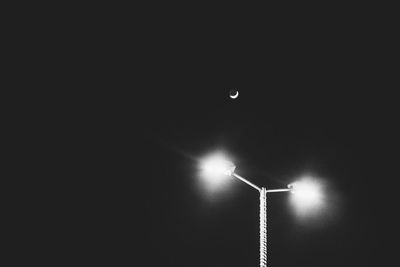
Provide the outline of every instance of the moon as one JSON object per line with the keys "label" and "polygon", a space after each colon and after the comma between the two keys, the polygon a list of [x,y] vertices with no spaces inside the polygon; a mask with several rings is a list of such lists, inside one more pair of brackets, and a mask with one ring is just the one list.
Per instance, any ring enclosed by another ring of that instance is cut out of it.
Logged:
{"label": "moon", "polygon": [[239,93],[237,90],[230,90],[229,94],[230,96],[230,98],[235,99],[238,97]]}

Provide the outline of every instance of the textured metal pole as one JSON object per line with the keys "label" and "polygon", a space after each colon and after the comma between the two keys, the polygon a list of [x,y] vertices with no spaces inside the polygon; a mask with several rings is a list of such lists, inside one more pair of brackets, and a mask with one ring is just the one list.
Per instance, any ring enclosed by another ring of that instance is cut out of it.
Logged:
{"label": "textured metal pole", "polygon": [[267,202],[266,193],[267,193],[266,188],[263,187],[260,192],[260,267],[266,267],[267,265],[267,213],[267,205],[266,200]]}

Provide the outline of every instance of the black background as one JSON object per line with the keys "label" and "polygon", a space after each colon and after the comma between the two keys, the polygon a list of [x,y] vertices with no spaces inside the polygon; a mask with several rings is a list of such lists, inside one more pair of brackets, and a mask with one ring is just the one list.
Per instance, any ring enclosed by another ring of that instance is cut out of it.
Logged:
{"label": "black background", "polygon": [[[387,29],[372,18],[350,20],[349,24],[333,16],[325,21],[308,19],[288,21],[283,17],[250,21],[259,28],[241,25],[240,20],[224,20],[217,26],[203,28],[200,18],[189,26],[184,26],[189,16],[170,20],[139,19],[135,17],[82,13],[88,21],[73,24],[67,15],[54,24],[45,19],[39,26],[23,25],[26,35],[17,47],[16,58],[10,68],[22,68],[10,88],[12,93],[5,98],[5,123],[6,167],[8,171],[2,178],[2,265],[10,266],[42,265],[47,266],[258,266],[258,195],[240,181],[232,181],[234,189],[214,194],[210,200],[199,188],[196,160],[215,149],[223,148],[237,159],[238,171],[256,184],[275,188],[283,186],[305,171],[325,178],[335,194],[335,218],[321,226],[298,224],[292,215],[285,195],[272,196],[269,202],[269,263],[274,266],[371,266],[385,263],[392,251],[391,214],[395,214],[391,190],[396,185],[396,148],[397,102],[392,81],[392,56],[388,51],[391,41]],[[228,97],[230,88],[238,88],[240,95],[235,101]]]}

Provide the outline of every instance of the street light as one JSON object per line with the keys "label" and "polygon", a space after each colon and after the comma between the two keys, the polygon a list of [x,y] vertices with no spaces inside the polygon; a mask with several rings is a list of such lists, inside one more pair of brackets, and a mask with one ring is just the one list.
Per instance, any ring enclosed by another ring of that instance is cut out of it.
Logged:
{"label": "street light", "polygon": [[236,173],[235,172],[236,167],[226,156],[220,153],[206,157],[201,163],[202,176],[208,178],[212,181],[221,180],[227,177],[235,177],[258,191],[260,195],[260,267],[267,267],[267,197],[267,193],[289,192],[293,193],[294,199],[303,208],[311,207],[313,203],[321,201],[321,193],[317,184],[312,182],[309,180],[302,180],[288,185],[288,188],[278,189],[267,189],[264,187],[259,187]]}
{"label": "street light", "polygon": [[292,193],[290,198],[291,204],[295,207],[295,211],[297,215],[301,218],[311,214],[319,210],[324,204],[324,197],[321,182],[309,176],[304,176],[300,180],[288,185]]}

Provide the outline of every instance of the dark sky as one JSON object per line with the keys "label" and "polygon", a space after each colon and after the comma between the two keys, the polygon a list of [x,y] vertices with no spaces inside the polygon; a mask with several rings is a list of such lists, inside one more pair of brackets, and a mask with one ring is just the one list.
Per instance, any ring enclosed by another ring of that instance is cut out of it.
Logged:
{"label": "dark sky", "polygon": [[[396,173],[388,171],[395,166],[396,112],[397,98],[389,91],[392,87],[384,46],[377,44],[384,34],[361,24],[342,26],[316,27],[307,31],[295,24],[283,25],[278,22],[267,29],[268,37],[242,30],[240,38],[231,30],[207,39],[186,28],[175,36],[161,23],[144,32],[132,31],[133,37],[124,35],[124,29],[101,27],[107,22],[88,22],[78,27],[69,25],[58,28],[50,51],[35,64],[29,65],[29,75],[20,77],[32,90],[15,90],[6,110],[9,149],[7,165],[13,171],[2,180],[2,251],[1,266],[114,266],[257,266],[259,258],[258,195],[253,189],[234,179],[227,189],[207,194],[197,176],[198,159],[214,150],[223,149],[235,158],[238,173],[260,186],[280,188],[307,172],[327,182],[329,206],[320,217],[300,222],[295,218],[286,194],[271,195],[268,199],[268,261],[271,266],[382,266],[392,250],[389,235],[392,195],[384,190],[396,183]],[[228,97],[229,88],[237,88],[241,94],[235,101]],[[39,32],[32,37],[42,40]]]}

